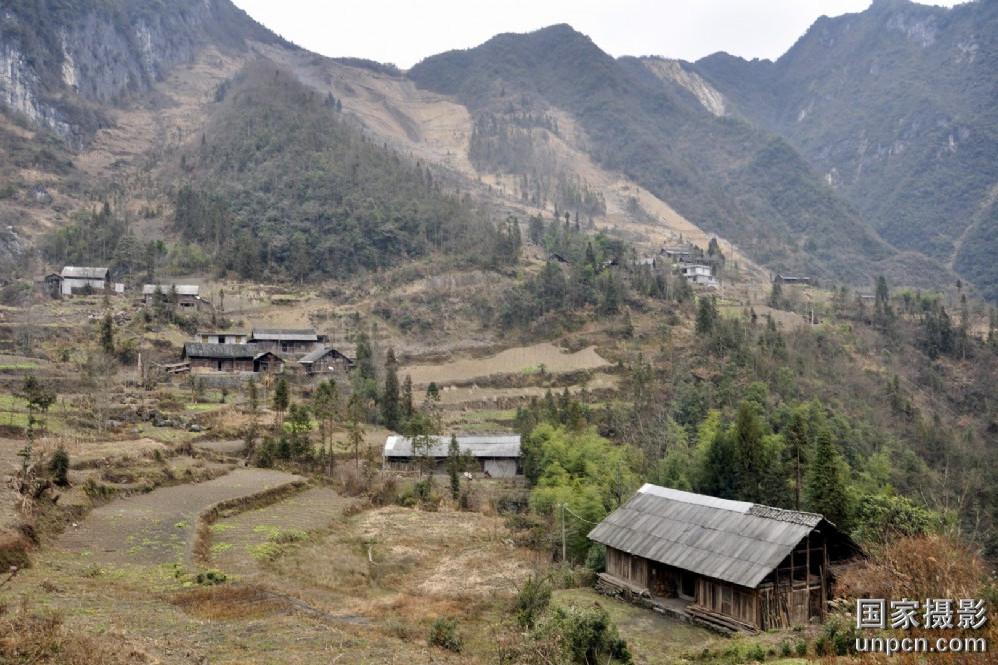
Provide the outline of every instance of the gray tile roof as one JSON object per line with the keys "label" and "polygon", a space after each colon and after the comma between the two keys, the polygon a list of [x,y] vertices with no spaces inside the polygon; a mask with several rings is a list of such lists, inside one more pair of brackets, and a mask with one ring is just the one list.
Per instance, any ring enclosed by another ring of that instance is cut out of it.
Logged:
{"label": "gray tile roof", "polygon": [[61,273],[61,278],[94,279],[107,279],[108,275],[108,267],[83,267],[65,266]]}
{"label": "gray tile roof", "polygon": [[823,531],[837,529],[820,515],[722,499],[645,484],[636,494],[589,533],[589,538],[615,549],[703,575],[754,589],[793,549],[796,545],[821,523]]}
{"label": "gray tile roof", "polygon": [[307,354],[298,360],[299,363],[304,364],[311,364],[320,360],[327,355],[341,356],[347,360],[351,364],[354,362],[336,349],[332,348],[321,348]]}
{"label": "gray tile roof", "polygon": [[154,295],[158,286],[163,295],[170,295],[172,289],[175,288],[177,295],[195,296],[199,295],[199,285],[187,285],[179,284],[175,285],[165,284],[158,285],[154,284],[144,284],[142,288],[143,295]]}
{"label": "gray tile roof", "polygon": [[261,328],[252,330],[252,337],[254,340],[275,341],[318,341],[318,337],[314,329],[269,329]]}
{"label": "gray tile roof", "polygon": [[[507,435],[473,436],[457,436],[459,448],[463,451],[470,451],[476,458],[520,458],[520,435]],[[407,458],[413,456],[411,441],[405,436],[388,436],[384,448],[384,457],[389,458]],[[428,456],[442,458],[447,456],[451,436],[432,436],[433,443]]]}
{"label": "gray tile roof", "polygon": [[226,344],[208,343],[186,342],[184,346],[184,356],[190,358],[240,359],[253,359],[264,350],[254,344]]}

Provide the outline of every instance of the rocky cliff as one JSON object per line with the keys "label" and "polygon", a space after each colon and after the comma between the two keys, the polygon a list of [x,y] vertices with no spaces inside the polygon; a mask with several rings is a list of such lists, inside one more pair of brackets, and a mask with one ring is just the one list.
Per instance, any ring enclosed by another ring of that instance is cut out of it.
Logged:
{"label": "rocky cliff", "polygon": [[191,60],[198,49],[207,44],[225,48],[244,49],[250,41],[271,42],[282,41],[226,0],[171,0],[168,4],[152,0],[98,2],[94,0],[15,0],[0,7],[0,105],[33,123],[47,128],[77,145],[84,143],[93,132],[108,121],[100,105],[115,104],[128,94],[145,91],[173,67]]}

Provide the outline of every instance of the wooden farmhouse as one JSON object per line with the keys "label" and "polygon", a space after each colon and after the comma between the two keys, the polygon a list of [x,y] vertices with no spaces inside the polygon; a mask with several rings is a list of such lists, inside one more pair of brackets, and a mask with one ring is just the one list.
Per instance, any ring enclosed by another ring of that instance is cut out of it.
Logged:
{"label": "wooden farmhouse", "polygon": [[197,307],[200,300],[198,285],[167,284],[166,285],[144,284],[142,288],[143,302],[148,305],[154,304],[158,298],[160,302],[169,302],[171,298],[176,297],[177,303],[182,307]]}
{"label": "wooden farmhouse", "polygon": [[65,295],[73,295],[74,293],[99,292],[104,290],[110,282],[110,276],[108,267],[83,267],[65,266],[60,274],[60,294]]}
{"label": "wooden farmhouse", "polygon": [[791,276],[790,275],[776,274],[773,280],[773,283],[791,285],[810,285],[812,282],[811,278],[807,277]]}
{"label": "wooden farmhouse", "polygon": [[191,371],[246,372],[278,373],[282,371],[284,362],[282,358],[268,349],[261,348],[253,344],[217,344],[190,342],[184,344],[183,360],[189,363]]}
{"label": "wooden farmhouse", "polygon": [[307,354],[298,360],[304,369],[306,374],[310,376],[329,374],[347,375],[354,365],[354,361],[336,349],[332,348],[321,348]]}
{"label": "wooden farmhouse", "polygon": [[314,329],[266,329],[261,328],[252,330],[250,342],[259,346],[278,353],[301,354],[308,354],[320,348],[320,340]]}
{"label": "wooden farmhouse", "polygon": [[606,572],[600,575],[604,583],[666,606],[682,600],[682,610],[687,614],[727,630],[763,630],[785,628],[825,619],[831,579],[843,565],[866,556],[852,539],[821,515],[717,498],[646,484],[630,499],[591,531],[588,538],[607,547]]}
{"label": "wooden farmhouse", "polygon": [[[522,473],[520,435],[486,435],[484,436],[457,436],[458,445],[462,453],[468,455],[473,461],[477,471],[493,477],[512,477]],[[413,470],[419,467],[420,458],[424,458],[432,473],[445,473],[451,436],[430,436],[430,444],[426,449],[413,451],[412,439],[402,436],[388,436],[384,448],[384,458],[386,467],[394,470]]]}

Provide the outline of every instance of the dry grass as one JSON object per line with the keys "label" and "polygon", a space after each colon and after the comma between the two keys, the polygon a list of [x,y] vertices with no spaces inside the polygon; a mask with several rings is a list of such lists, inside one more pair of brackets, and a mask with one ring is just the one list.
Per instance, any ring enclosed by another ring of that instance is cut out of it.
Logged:
{"label": "dry grass", "polygon": [[263,616],[287,609],[286,604],[277,599],[274,595],[254,586],[225,584],[225,585],[187,590],[174,594],[169,600],[189,614],[208,620],[234,620],[254,618]]}
{"label": "dry grass", "polygon": [[75,665],[126,665],[155,662],[143,650],[135,648],[124,635],[109,632],[97,637],[73,630],[65,625],[61,613],[29,613],[23,609],[11,616],[0,616],[0,663],[17,663]]}
{"label": "dry grass", "polygon": [[426,385],[433,380],[443,386],[451,382],[465,382],[496,375],[540,372],[561,373],[606,367],[610,364],[596,352],[594,346],[572,353],[546,342],[527,347],[516,347],[487,358],[475,359],[462,359],[435,365],[414,365],[402,368],[400,375],[410,374],[415,385]]}

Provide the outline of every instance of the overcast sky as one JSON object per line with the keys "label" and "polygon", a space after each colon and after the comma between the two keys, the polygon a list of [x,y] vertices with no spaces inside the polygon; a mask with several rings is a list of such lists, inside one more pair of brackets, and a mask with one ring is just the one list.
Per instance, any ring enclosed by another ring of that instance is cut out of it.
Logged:
{"label": "overcast sky", "polygon": [[[720,50],[743,57],[776,59],[794,43],[821,14],[831,16],[862,11],[870,5],[870,0],[499,0],[487,3],[464,0],[232,0],[256,20],[299,46],[331,57],[350,56],[390,63],[406,69],[426,57],[448,50],[471,48],[502,32],[527,32],[558,23],[567,23],[591,38],[601,49],[613,55],[658,55],[692,61]],[[935,0],[924,3],[952,6],[957,0]]]}

